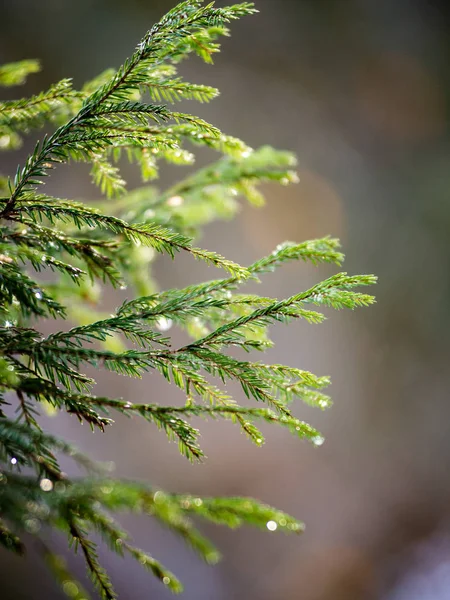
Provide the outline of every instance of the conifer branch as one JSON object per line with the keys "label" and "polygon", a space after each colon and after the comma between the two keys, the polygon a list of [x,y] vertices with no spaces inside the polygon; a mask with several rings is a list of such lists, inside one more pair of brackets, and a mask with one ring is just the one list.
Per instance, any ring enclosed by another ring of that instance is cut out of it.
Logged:
{"label": "conifer branch", "polygon": [[[283,512],[249,498],[204,498],[183,494],[168,494],[144,484],[111,477],[104,468],[65,441],[47,432],[41,410],[63,411],[100,432],[113,426],[116,414],[144,419],[164,432],[189,460],[204,460],[195,419],[224,419],[236,424],[258,447],[265,441],[258,424],[279,425],[295,436],[319,446],[325,441],[317,429],[296,416],[295,399],[323,410],[332,404],[324,390],[331,380],[297,367],[254,360],[253,353],[271,348],[270,327],[300,318],[313,325],[324,321],[323,308],[355,308],[372,304],[375,298],[359,289],[375,283],[375,276],[339,273],[285,299],[248,293],[241,287],[290,262],[342,265],[339,241],[330,237],[298,243],[287,242],[245,268],[215,252],[198,248],[194,241],[202,227],[213,220],[236,215],[241,197],[257,207],[264,203],[260,183],[287,185],[297,181],[294,155],[265,146],[255,150],[197,116],[174,110],[169,106],[183,99],[209,103],[219,92],[213,87],[187,82],[177,74],[177,63],[194,53],[210,63],[231,20],[256,12],[251,2],[220,8],[197,0],[186,0],[170,11],[146,33],[134,51],[117,71],[108,70],[75,91],[67,78],[34,96],[0,103],[0,137],[3,150],[19,146],[22,134],[51,123],[58,128],[40,140],[12,181],[0,176],[0,514],[0,545],[21,556],[25,551],[24,531],[34,537],[56,579],[80,599],[86,596],[61,559],[39,539],[41,524],[63,531],[80,551],[100,597],[109,600],[117,597],[107,572],[99,565],[97,547],[91,538],[96,535],[121,557],[127,554],[137,560],[173,592],[182,591],[182,584],[157,559],[138,548],[111,515],[126,510],[150,515],[182,539],[207,562],[215,563],[221,555],[196,529],[193,518],[233,527],[247,524],[272,531],[300,533],[304,525]],[[95,379],[82,371],[91,368],[132,377],[161,377],[181,391],[186,402],[175,406],[157,403],[154,398],[113,398],[93,395]],[[159,292],[151,273],[157,253],[174,257],[181,251],[228,272],[227,277]],[[90,163],[92,180],[109,200],[94,204],[38,193],[38,188],[57,165],[74,160]],[[195,155],[184,144],[218,151],[222,157],[162,190],[149,184],[128,193],[118,162],[124,157],[138,165],[144,182],[157,178],[160,160],[176,165],[194,163]],[[0,67],[0,86],[19,85],[40,68],[37,61],[25,60]],[[127,292],[128,298],[110,315],[103,313],[102,294],[108,285]],[[60,456],[69,456],[84,474],[72,480],[61,470]],[[179,344],[170,333],[172,325],[187,332],[190,340]],[[42,336],[40,324],[52,317],[52,332]],[[242,391],[231,396],[229,384],[235,382]]]}

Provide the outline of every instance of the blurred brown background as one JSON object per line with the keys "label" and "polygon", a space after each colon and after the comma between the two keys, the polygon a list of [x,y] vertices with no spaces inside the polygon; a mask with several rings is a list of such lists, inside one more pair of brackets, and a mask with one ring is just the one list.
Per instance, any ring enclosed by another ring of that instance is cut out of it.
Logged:
{"label": "blurred brown background", "polygon": [[[273,329],[277,345],[269,358],[332,376],[334,407],[324,414],[299,406],[297,414],[309,420],[326,434],[326,445],[316,450],[271,427],[263,450],[254,448],[230,424],[203,424],[203,444],[210,459],[203,465],[189,465],[153,426],[137,421],[120,421],[107,435],[93,434],[70,418],[53,419],[49,426],[101,460],[114,460],[119,475],[144,479],[168,489],[203,494],[252,495],[305,519],[307,531],[300,539],[245,529],[233,532],[213,527],[203,528],[225,555],[217,567],[204,566],[181,542],[145,518],[123,518],[138,543],[177,573],[186,585],[184,600],[442,600],[450,598],[450,379],[447,335],[450,303],[449,100],[450,10],[446,2],[419,0],[258,0],[259,15],[236,23],[213,68],[192,60],[181,69],[187,79],[220,87],[221,97],[208,106],[191,106],[193,111],[255,147],[266,143],[298,153],[300,185],[268,189],[268,204],[262,211],[244,207],[237,221],[210,225],[200,243],[246,265],[286,239],[298,241],[327,234],[340,237],[348,258],[344,268],[350,272],[372,272],[380,275],[376,307],[351,313],[334,313],[320,328],[297,324]],[[63,77],[73,76],[76,87],[108,66],[118,66],[143,34],[173,2],[164,0],[5,0],[0,10],[0,63],[34,57],[42,60],[44,72],[31,78],[26,92],[35,92]],[[25,572],[23,563],[1,552],[1,599],[63,599],[37,554],[30,553]],[[111,572],[121,599],[167,598],[171,595],[138,566],[102,551],[102,561]],[[332,272],[294,264],[267,278],[261,291],[282,297],[300,290]],[[101,391],[169,403],[174,392],[154,376],[137,383],[121,378],[106,378],[100,383]],[[188,284],[213,275],[188,258],[159,262],[155,270],[161,287]],[[84,169],[57,170],[50,191],[68,196],[96,196]],[[6,160],[10,173],[22,159],[26,148]],[[181,175],[177,168],[163,171],[166,184]],[[72,561],[74,570],[84,578],[82,560]],[[52,540],[64,551],[66,540]]]}

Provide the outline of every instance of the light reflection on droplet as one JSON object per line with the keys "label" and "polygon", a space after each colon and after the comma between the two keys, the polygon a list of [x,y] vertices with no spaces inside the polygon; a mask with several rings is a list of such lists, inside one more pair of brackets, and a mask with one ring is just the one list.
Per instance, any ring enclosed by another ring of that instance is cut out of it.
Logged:
{"label": "light reflection on droplet", "polygon": [[312,438],[312,441],[315,446],[320,446],[325,442],[324,437],[323,437],[319,435]]}
{"label": "light reflection on droplet", "polygon": [[182,205],[184,201],[183,197],[177,195],[172,197],[167,200],[167,204],[172,207],[177,207]]}
{"label": "light reflection on droplet", "polygon": [[198,507],[202,505],[203,504],[203,500],[201,498],[198,498],[194,499],[194,504]]}
{"label": "light reflection on droplet", "polygon": [[159,491],[158,491],[155,493],[153,498],[155,503],[160,503],[164,501],[165,495],[163,492]]}
{"label": "light reflection on droplet", "polygon": [[157,322],[156,327],[161,331],[167,331],[172,327],[173,321],[164,317],[161,317]]}
{"label": "light reflection on droplet", "polygon": [[0,137],[0,148],[7,148],[10,143],[11,139],[11,136],[9,135],[4,135]]}
{"label": "light reflection on droplet", "polygon": [[51,491],[53,488],[53,483],[50,479],[46,478],[42,478],[44,479],[41,479],[40,484],[39,484],[42,491],[47,492]]}
{"label": "light reflection on droplet", "polygon": [[271,520],[267,522],[266,526],[269,531],[274,531],[276,530],[278,526],[276,522],[272,520]]}
{"label": "light reflection on droplet", "polygon": [[38,300],[42,299],[42,293],[40,291],[36,291],[38,292],[35,292],[35,296]]}
{"label": "light reflection on droplet", "polygon": [[17,458],[13,457],[10,461],[12,465],[18,464],[17,463]]}

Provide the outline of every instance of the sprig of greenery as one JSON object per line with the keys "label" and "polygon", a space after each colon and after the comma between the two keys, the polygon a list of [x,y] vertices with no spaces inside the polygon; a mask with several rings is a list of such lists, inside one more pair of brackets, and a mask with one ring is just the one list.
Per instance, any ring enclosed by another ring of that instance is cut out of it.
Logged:
{"label": "sprig of greenery", "polygon": [[[375,283],[375,276],[339,273],[285,299],[262,297],[241,288],[288,262],[341,265],[344,258],[336,238],[281,243],[271,254],[245,267],[193,244],[201,228],[214,219],[235,216],[241,197],[258,207],[265,202],[258,185],[265,183],[286,185],[297,181],[294,155],[265,147],[254,150],[235,137],[223,133],[199,117],[173,110],[171,105],[181,100],[210,101],[218,95],[216,88],[187,82],[177,72],[178,63],[193,53],[210,63],[229,22],[256,11],[250,2],[219,9],[200,0],[188,0],[175,7],[147,32],[133,53],[117,71],[108,70],[76,91],[67,79],[32,97],[0,103],[0,148],[9,149],[21,144],[21,135],[51,123],[57,127],[52,135],[44,135],[13,179],[0,178],[0,508],[0,544],[21,556],[25,551],[24,533],[37,539],[46,562],[66,593],[77,600],[88,597],[83,587],[70,573],[66,563],[46,545],[42,525],[62,531],[84,558],[93,583],[102,599],[117,597],[109,576],[100,564],[93,535],[99,536],[115,553],[131,555],[175,593],[183,590],[180,581],[155,558],[136,547],[112,515],[127,510],[152,516],[177,535],[209,563],[217,562],[221,554],[197,530],[192,520],[199,517],[231,528],[246,524],[272,531],[301,532],[304,525],[285,513],[249,498],[203,498],[185,494],[168,494],[141,483],[117,479],[65,441],[46,432],[41,409],[66,412],[100,432],[112,426],[114,414],[143,418],[164,432],[190,461],[205,458],[193,419],[225,419],[238,425],[246,436],[259,447],[265,440],[258,424],[276,424],[319,447],[324,440],[319,431],[296,416],[296,399],[323,410],[332,404],[324,391],[330,379],[293,366],[263,363],[252,356],[272,345],[268,331],[274,324],[300,318],[313,325],[326,319],[321,308],[355,308],[371,304],[375,299],[358,288]],[[153,398],[125,399],[94,395],[95,380],[84,371],[91,367],[133,377],[162,377],[181,391],[185,401],[173,407],[155,402]],[[181,251],[227,272],[226,277],[186,287],[160,291],[150,275],[157,253],[175,257]],[[107,198],[94,204],[37,193],[44,180],[58,164],[80,159],[90,164],[92,179]],[[158,163],[191,164],[196,156],[184,144],[218,151],[222,157],[162,191],[147,182],[158,177]],[[24,61],[0,67],[0,85],[18,85],[40,68],[36,61]],[[102,314],[101,305],[102,290],[108,285],[128,291],[129,297],[110,315]],[[119,167],[123,156],[138,164],[145,184],[129,193]],[[60,455],[69,456],[85,474],[71,479],[60,468]],[[191,338],[184,346],[175,344],[169,332],[172,326],[183,328]],[[43,336],[40,330],[41,319],[58,319],[52,333]],[[246,400],[230,396],[228,383],[238,383]]]}

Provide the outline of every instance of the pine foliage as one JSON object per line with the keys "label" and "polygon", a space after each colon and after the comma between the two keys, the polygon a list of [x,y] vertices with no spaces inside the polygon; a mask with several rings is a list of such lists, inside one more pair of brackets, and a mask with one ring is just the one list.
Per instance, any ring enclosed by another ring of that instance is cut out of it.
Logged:
{"label": "pine foliage", "polygon": [[[198,430],[190,423],[193,417],[226,419],[237,425],[258,446],[264,439],[258,424],[280,424],[295,436],[320,446],[324,439],[316,429],[293,415],[290,404],[297,399],[324,410],[331,402],[324,391],[330,380],[291,366],[265,363],[253,357],[272,345],[268,330],[273,323],[302,319],[315,325],[325,319],[321,307],[352,308],[371,304],[374,298],[358,288],[375,283],[374,276],[340,273],[286,299],[263,297],[243,291],[243,286],[290,261],[342,264],[338,241],[331,238],[279,245],[271,254],[244,268],[212,251],[199,248],[192,242],[203,226],[214,219],[234,216],[241,197],[258,206],[264,202],[258,186],[265,181],[285,185],[296,181],[294,156],[268,147],[255,150],[198,117],[173,110],[178,100],[210,101],[218,95],[217,89],[184,81],[177,73],[178,63],[192,53],[210,63],[229,22],[256,11],[249,2],[223,8],[195,0],[180,3],[151,28],[118,71],[107,71],[77,92],[67,78],[34,97],[0,103],[0,149],[15,149],[34,129],[53,124],[54,133],[43,135],[13,178],[0,178],[1,245],[0,250],[0,461],[0,544],[21,556],[25,550],[24,535],[39,538],[48,566],[72,598],[88,598],[88,593],[73,578],[63,560],[44,544],[43,526],[59,529],[82,555],[102,599],[116,598],[112,583],[99,562],[93,535],[101,537],[115,553],[131,555],[175,593],[182,589],[181,583],[157,559],[136,547],[112,515],[125,510],[149,514],[185,540],[205,561],[216,562],[220,554],[192,523],[198,518],[235,528],[243,524],[289,532],[302,532],[302,524],[284,513],[248,498],[207,498],[170,494],[134,481],[118,480],[62,439],[46,432],[42,416],[47,410],[66,411],[100,432],[112,426],[114,413],[143,418],[164,432],[190,461],[203,459]],[[93,395],[95,381],[84,372],[88,366],[132,377],[162,377],[182,391],[186,403],[174,406]],[[149,273],[157,253],[175,257],[180,251],[226,272],[220,278],[181,289],[158,291]],[[94,183],[106,198],[92,205],[75,200],[57,198],[42,192],[44,181],[61,162],[89,162]],[[221,158],[162,191],[147,182],[158,177],[158,163],[191,164],[195,158],[191,148],[204,147],[217,151]],[[31,60],[0,66],[0,86],[20,85],[40,66]],[[100,312],[102,290],[108,286],[128,291],[129,298],[109,317]],[[144,186],[129,192],[119,169],[122,156],[139,165]],[[87,475],[70,479],[60,468],[59,458],[67,454]],[[168,333],[171,326],[182,328],[191,339],[184,346],[176,346]],[[228,392],[229,382],[237,382],[250,402],[240,403]],[[42,335],[40,321],[57,318],[53,333]]]}

